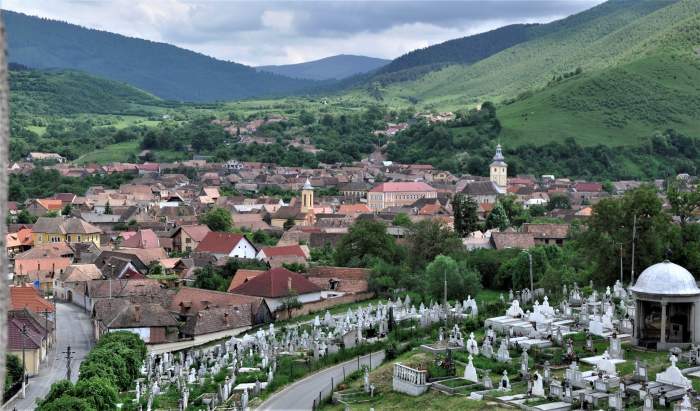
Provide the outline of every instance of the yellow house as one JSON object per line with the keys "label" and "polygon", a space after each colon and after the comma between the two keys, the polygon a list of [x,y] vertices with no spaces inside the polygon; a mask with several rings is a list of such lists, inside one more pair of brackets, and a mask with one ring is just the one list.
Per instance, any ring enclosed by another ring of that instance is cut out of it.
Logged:
{"label": "yellow house", "polygon": [[33,227],[33,234],[34,245],[59,242],[76,243],[82,243],[91,242],[100,247],[100,241],[101,229],[76,217],[67,218],[59,217],[52,218],[40,217]]}

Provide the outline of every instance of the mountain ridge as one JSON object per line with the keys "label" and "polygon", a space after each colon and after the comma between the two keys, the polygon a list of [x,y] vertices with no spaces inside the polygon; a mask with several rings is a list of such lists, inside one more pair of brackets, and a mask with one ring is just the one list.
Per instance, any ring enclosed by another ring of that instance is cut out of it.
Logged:
{"label": "mountain ridge", "polygon": [[366,56],[346,54],[341,54],[301,63],[281,65],[268,65],[255,67],[257,70],[270,72],[288,77],[312,80],[324,80],[343,79],[354,75],[366,73],[378,69],[391,61],[384,59]]}
{"label": "mountain ridge", "polygon": [[259,72],[254,68],[237,63],[220,60],[176,46],[79,26],[71,23],[31,16],[7,10],[2,11],[8,35],[8,54],[11,61],[31,67],[42,69],[73,69],[129,84],[165,99],[184,101],[215,101],[288,94],[292,94],[318,84],[314,81],[294,79],[266,72]]}

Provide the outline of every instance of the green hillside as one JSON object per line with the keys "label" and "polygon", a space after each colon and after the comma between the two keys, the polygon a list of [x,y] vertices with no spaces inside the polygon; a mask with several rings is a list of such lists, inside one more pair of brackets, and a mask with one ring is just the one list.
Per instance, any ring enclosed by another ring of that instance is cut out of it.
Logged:
{"label": "green hillside", "polygon": [[700,127],[700,57],[697,50],[700,45],[700,17],[696,16],[675,24],[645,44],[646,49],[639,52],[637,60],[608,68],[578,75],[556,82],[540,91],[522,97],[510,104],[505,104],[499,112],[503,128],[503,141],[512,145],[558,141],[571,137],[581,144],[590,145],[601,143],[616,145],[638,143],[641,137],[650,136],[671,128],[698,138]]}
{"label": "green hillside", "polygon": [[661,31],[688,17],[700,13],[700,2],[693,0],[611,0],[582,13],[542,26],[548,33],[502,51],[471,65],[453,65],[428,74],[418,80],[388,85],[379,92],[384,100],[395,105],[410,101],[417,102],[419,107],[439,109],[460,107],[477,104],[486,100],[501,101],[527,91],[543,87],[554,77],[573,71],[580,67],[586,72],[596,69],[603,69],[635,58],[640,49]]}
{"label": "green hillside", "polygon": [[69,70],[44,70],[20,69],[10,70],[11,107],[14,115],[71,115],[81,113],[110,114],[128,114],[145,115],[153,113],[149,106],[166,106],[168,103],[143,91],[125,84],[92,76],[81,72]]}

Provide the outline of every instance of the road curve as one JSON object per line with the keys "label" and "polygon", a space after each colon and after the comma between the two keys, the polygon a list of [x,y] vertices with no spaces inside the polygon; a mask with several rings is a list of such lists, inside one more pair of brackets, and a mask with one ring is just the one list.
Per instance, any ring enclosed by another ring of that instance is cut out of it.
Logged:
{"label": "road curve", "polygon": [[[258,411],[277,410],[293,411],[300,410],[311,410],[314,402],[319,396],[319,392],[323,391],[324,397],[330,391],[331,381],[337,386],[342,382],[344,371],[346,376],[358,369],[358,359],[353,359],[322,370],[308,376],[290,385],[279,392],[272,395],[257,408]],[[383,362],[385,355],[384,351],[380,351],[360,357],[359,366],[370,365],[370,357],[371,359],[371,369],[377,368]]]}

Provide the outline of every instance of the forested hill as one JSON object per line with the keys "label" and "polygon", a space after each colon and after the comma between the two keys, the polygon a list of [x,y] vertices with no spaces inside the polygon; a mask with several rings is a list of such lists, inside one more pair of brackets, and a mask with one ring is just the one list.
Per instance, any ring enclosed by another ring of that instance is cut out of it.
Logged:
{"label": "forested hill", "polygon": [[257,67],[259,70],[266,71],[294,78],[317,80],[342,79],[353,75],[365,73],[375,70],[390,62],[388,60],[372,57],[353,55],[336,55],[317,60],[297,64],[281,65],[274,65]]}
{"label": "forested hill", "polygon": [[173,104],[126,84],[93,76],[75,70],[41,70],[31,69],[15,64],[10,64],[11,107],[14,118],[44,115],[68,115],[82,113],[107,114],[146,114],[150,112],[144,106],[165,106]]}
{"label": "forested hill", "polygon": [[505,49],[528,40],[537,34],[536,28],[540,25],[528,24],[514,24],[483,33],[451,40],[445,42],[409,52],[397,58],[377,71],[377,75],[391,73],[416,67],[448,63],[468,64],[478,61]]}
{"label": "forested hill", "polygon": [[240,64],[219,60],[191,51],[174,46],[87,28],[63,22],[34,17],[19,13],[2,10],[8,36],[9,60],[34,68],[50,68],[75,69],[110,79],[127,83],[162,98],[183,101],[205,101],[230,100],[258,96],[290,94],[315,84],[312,80],[295,79],[266,72],[259,72],[254,68]]}

